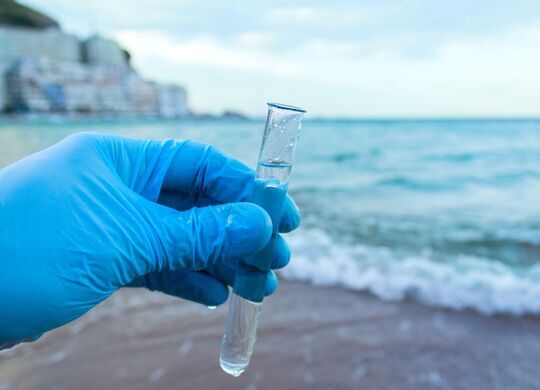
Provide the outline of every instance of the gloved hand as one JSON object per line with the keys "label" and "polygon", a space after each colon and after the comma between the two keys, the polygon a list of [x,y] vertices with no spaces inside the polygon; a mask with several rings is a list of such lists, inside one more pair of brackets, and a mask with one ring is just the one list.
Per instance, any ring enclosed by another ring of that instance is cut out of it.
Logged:
{"label": "gloved hand", "polygon": [[[218,305],[226,301],[234,275],[235,260],[256,252],[266,244],[271,234],[271,222],[267,213],[249,201],[257,182],[251,169],[210,146],[190,141],[145,141],[100,134],[76,134],[51,147],[0,170],[0,344],[39,337],[42,333],[67,323],[79,317],[123,286],[141,286],[208,305]],[[291,198],[287,198],[280,226],[281,233],[297,228],[300,219],[299,212]],[[274,253],[273,268],[283,267],[289,262],[290,251],[281,237]],[[270,274],[266,292],[271,293],[276,289],[276,277]]]}

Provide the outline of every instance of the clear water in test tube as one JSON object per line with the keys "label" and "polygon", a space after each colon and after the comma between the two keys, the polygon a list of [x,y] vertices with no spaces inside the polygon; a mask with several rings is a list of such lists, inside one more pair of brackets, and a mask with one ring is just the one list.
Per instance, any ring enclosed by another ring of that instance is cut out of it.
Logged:
{"label": "clear water in test tube", "polygon": [[[273,236],[277,235],[277,229],[286,192],[302,120],[305,110],[295,107],[273,103],[269,103],[267,120],[257,167],[257,177],[264,185],[257,187],[255,191],[262,191],[254,197],[261,200],[261,204],[271,216],[274,227]],[[239,296],[234,290],[230,298],[227,322],[221,348],[220,363],[223,370],[234,376],[238,376],[243,373],[249,364],[256,338],[258,319],[262,304],[262,297],[260,302],[252,301]],[[259,252],[259,256],[267,256],[272,253],[274,240],[272,238],[267,247]]]}

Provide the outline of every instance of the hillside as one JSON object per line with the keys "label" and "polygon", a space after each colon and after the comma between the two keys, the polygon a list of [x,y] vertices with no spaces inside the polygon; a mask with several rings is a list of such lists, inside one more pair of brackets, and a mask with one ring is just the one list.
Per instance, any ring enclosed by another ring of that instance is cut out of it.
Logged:
{"label": "hillside", "polygon": [[59,28],[58,22],[46,15],[42,13],[20,4],[12,0],[0,0],[0,25],[4,25],[35,28]]}

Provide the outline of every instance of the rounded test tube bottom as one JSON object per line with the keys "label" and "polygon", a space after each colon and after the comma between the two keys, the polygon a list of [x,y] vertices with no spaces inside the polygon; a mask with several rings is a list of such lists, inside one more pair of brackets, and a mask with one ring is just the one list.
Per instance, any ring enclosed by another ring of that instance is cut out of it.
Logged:
{"label": "rounded test tube bottom", "polygon": [[221,347],[220,364],[223,370],[227,373],[236,377],[242,374],[249,364],[256,338],[258,318],[262,304],[249,301],[233,293],[230,300],[226,327]]}

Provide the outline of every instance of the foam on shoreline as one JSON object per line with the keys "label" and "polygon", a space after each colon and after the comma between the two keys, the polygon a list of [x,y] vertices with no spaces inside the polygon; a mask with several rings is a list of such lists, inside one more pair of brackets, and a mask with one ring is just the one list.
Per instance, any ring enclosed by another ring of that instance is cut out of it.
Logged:
{"label": "foam on shoreline", "polygon": [[280,272],[286,279],[308,281],[316,285],[333,286],[342,286],[350,289],[369,292],[384,300],[399,300],[410,298],[434,306],[459,310],[472,309],[482,314],[489,315],[502,313],[515,315],[540,314],[540,264],[527,269],[517,270],[491,259],[473,256],[458,255],[450,262],[439,262],[430,257],[430,253],[419,253],[415,256],[407,255],[401,256],[387,248],[361,245],[350,245],[337,243],[321,229],[303,229],[290,235],[290,242],[293,252],[293,258],[289,266]]}

